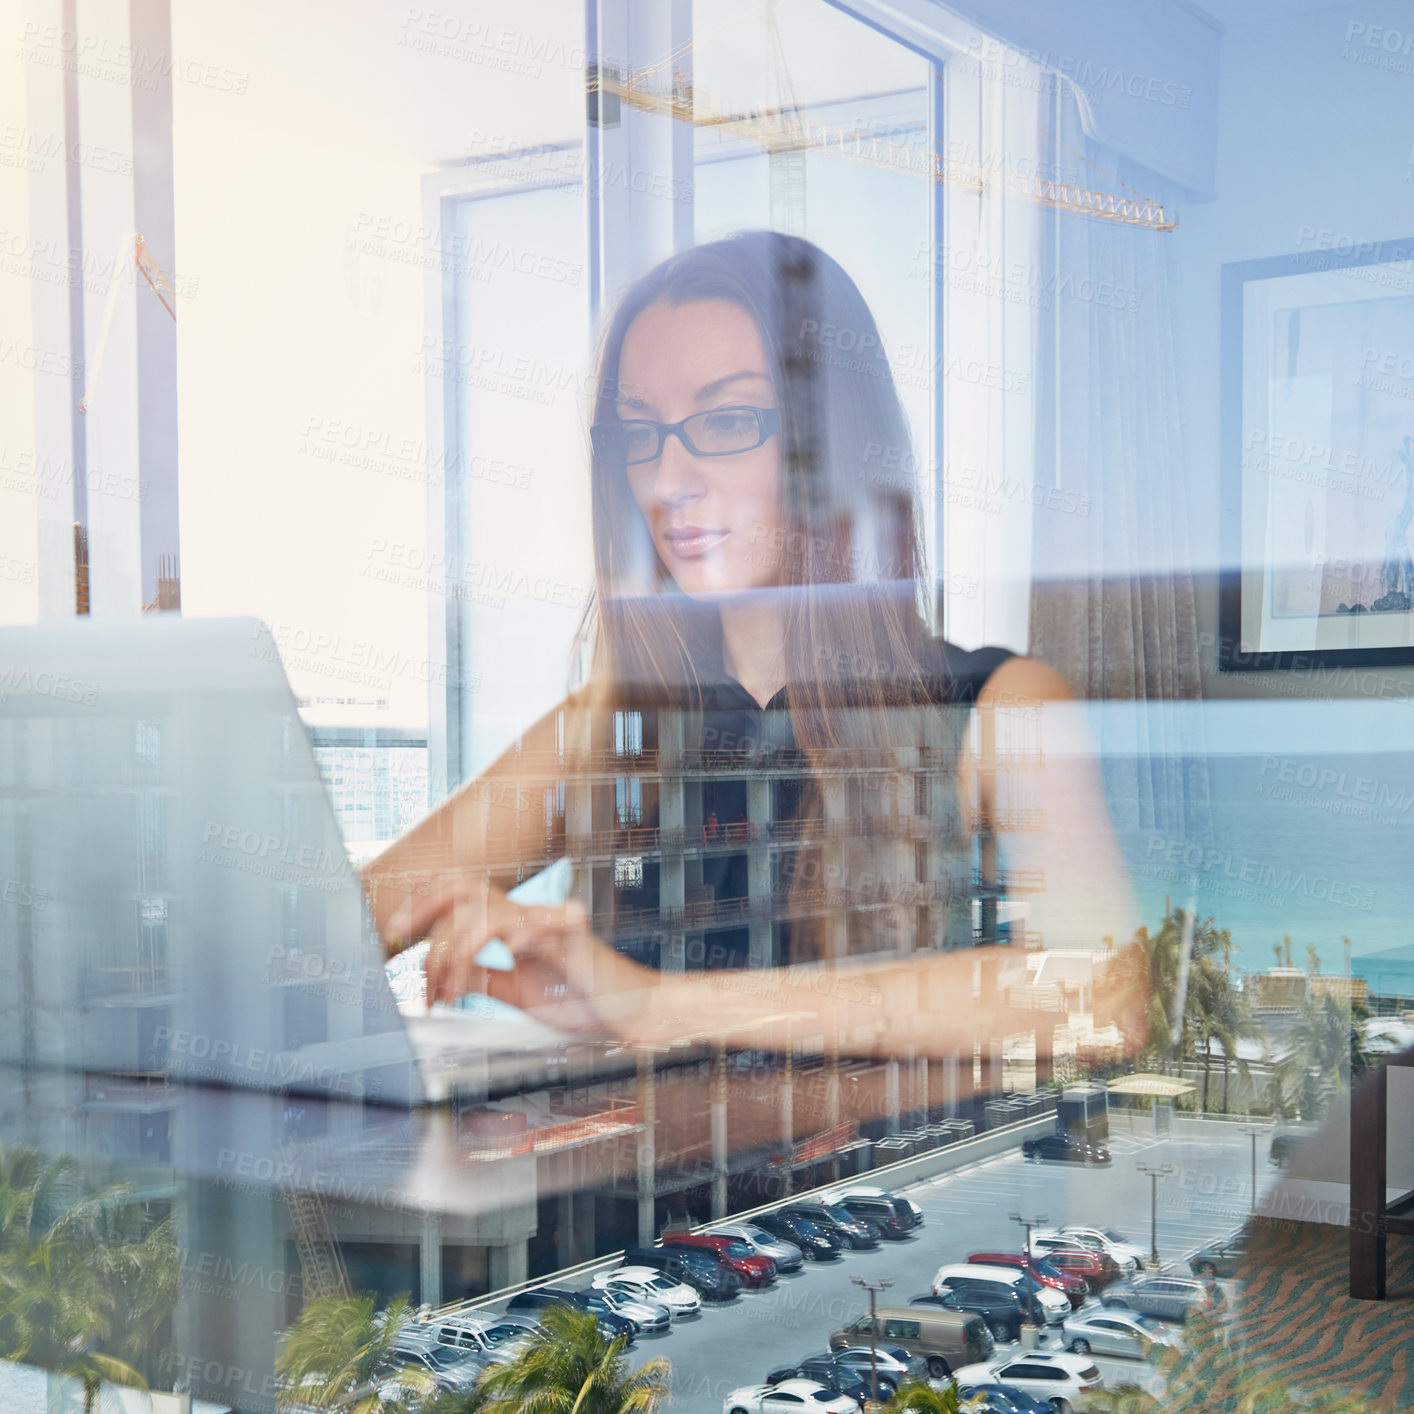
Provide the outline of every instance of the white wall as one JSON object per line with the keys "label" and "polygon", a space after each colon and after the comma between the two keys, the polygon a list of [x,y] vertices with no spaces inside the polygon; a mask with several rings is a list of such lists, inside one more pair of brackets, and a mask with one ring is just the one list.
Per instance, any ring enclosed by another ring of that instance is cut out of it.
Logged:
{"label": "white wall", "polygon": [[[1377,0],[1318,8],[1229,4],[1212,3],[1227,27],[1221,45],[1217,199],[1209,204],[1183,202],[1175,242],[1182,323],[1178,331],[1187,474],[1192,497],[1194,567],[1203,576],[1200,631],[1217,635],[1216,569],[1220,563],[1219,489],[1222,457],[1218,428],[1221,398],[1220,287],[1222,264],[1317,249],[1326,242],[1397,240],[1414,234],[1414,55],[1392,55],[1363,41],[1380,26],[1414,40],[1414,11],[1395,0]],[[1270,673],[1235,678],[1212,671],[1212,649],[1207,649],[1205,693],[1214,696],[1259,696],[1270,691]],[[1408,670],[1384,669],[1389,676],[1414,681]],[[1367,26],[1348,39],[1352,26]]]}

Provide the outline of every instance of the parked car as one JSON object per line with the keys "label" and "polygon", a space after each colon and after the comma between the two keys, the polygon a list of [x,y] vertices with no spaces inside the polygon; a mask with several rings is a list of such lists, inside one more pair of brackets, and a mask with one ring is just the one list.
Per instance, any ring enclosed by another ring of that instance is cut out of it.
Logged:
{"label": "parked car", "polygon": [[[775,1385],[789,1379],[807,1379],[815,1381],[830,1390],[854,1399],[861,1404],[871,1398],[868,1380],[861,1381],[851,1366],[835,1364],[833,1353],[827,1352],[822,1355],[808,1357],[795,1365],[782,1367],[767,1373],[765,1383]],[[882,1392],[887,1383],[881,1375],[879,1383]]]}
{"label": "parked car", "polygon": [[1083,1305],[1089,1294],[1089,1287],[1084,1278],[1067,1274],[1052,1266],[1047,1259],[1033,1254],[1029,1262],[1023,1253],[992,1252],[973,1252],[966,1257],[967,1264],[979,1264],[1014,1268],[1031,1277],[1034,1282],[1061,1291],[1068,1299],[1074,1310]]}
{"label": "parked car", "polygon": [[[928,1360],[923,1355],[913,1354],[901,1346],[877,1343],[874,1348],[882,1398],[908,1381],[921,1381],[929,1376]],[[853,1369],[860,1379],[867,1384],[871,1376],[871,1348],[866,1345],[845,1345],[833,1352],[836,1363],[845,1368]]]}
{"label": "parked car", "polygon": [[657,1300],[641,1300],[607,1288],[601,1289],[592,1288],[579,1294],[584,1297],[587,1307],[597,1311],[601,1305],[613,1312],[633,1322],[640,1332],[657,1333],[670,1329],[673,1314],[664,1302]]}
{"label": "parked car", "polygon": [[1193,1310],[1212,1310],[1225,1304],[1223,1293],[1216,1284],[1195,1277],[1158,1273],[1133,1277],[1109,1288],[1100,1299],[1104,1307],[1136,1311],[1171,1321],[1184,1322]]}
{"label": "parked car", "polygon": [[1232,1278],[1248,1256],[1248,1234],[1244,1228],[1193,1253],[1189,1260],[1190,1269],[1195,1276],[1210,1278]]}
{"label": "parked car", "polygon": [[[414,1367],[400,1365],[392,1368],[390,1373],[374,1376],[373,1387],[378,1396],[385,1404],[415,1409],[428,1394],[423,1372],[414,1373]],[[317,1405],[309,1402],[296,1402],[282,1405],[291,1414],[320,1414]],[[311,1392],[310,1399],[319,1398],[318,1394]]]}
{"label": "parked car", "polygon": [[730,1223],[714,1226],[711,1232],[744,1241],[754,1252],[772,1259],[776,1264],[778,1273],[788,1273],[800,1270],[803,1265],[804,1255],[802,1248],[795,1242],[777,1237],[753,1223]]}
{"label": "parked car", "polygon": [[915,1226],[911,1213],[907,1210],[900,1212],[894,1201],[886,1199],[850,1195],[838,1200],[837,1206],[844,1208],[858,1220],[870,1223],[878,1228],[882,1237],[898,1240],[908,1237]]}
{"label": "parked car", "polygon": [[860,1406],[855,1400],[808,1379],[792,1379],[776,1385],[764,1384],[741,1387],[730,1392],[723,1403],[723,1414],[859,1414]]}
{"label": "parked car", "polygon": [[507,1303],[507,1314],[524,1313],[532,1315],[555,1306],[565,1306],[578,1310],[593,1310],[600,1332],[608,1339],[622,1339],[626,1347],[634,1343],[638,1328],[635,1322],[613,1311],[600,1298],[599,1309],[592,1307],[587,1293],[558,1288],[538,1288],[518,1293]]}
{"label": "parked car", "polygon": [[1059,1324],[1071,1310],[1070,1302],[1062,1292],[1048,1286],[1036,1286],[1028,1293],[1026,1276],[1013,1268],[985,1266],[980,1264],[946,1264],[934,1275],[933,1294],[941,1294],[946,1290],[979,1285],[994,1292],[1011,1291],[1026,1307],[1029,1294],[1033,1312],[1039,1313],[1044,1324]]}
{"label": "parked car", "polygon": [[674,1320],[700,1313],[700,1298],[693,1288],[667,1275],[656,1268],[638,1267],[621,1267],[608,1272],[600,1273],[593,1278],[593,1287],[607,1291],[612,1297],[661,1302],[668,1307]]}
{"label": "parked car", "polygon": [[1121,1268],[1108,1253],[1089,1249],[1068,1238],[1055,1238],[1042,1242],[1033,1237],[1032,1250],[1034,1255],[1042,1256],[1060,1271],[1083,1278],[1093,1294],[1097,1293],[1122,1275]]}
{"label": "parked car", "polygon": [[1145,1263],[1149,1255],[1146,1249],[1130,1241],[1114,1229],[1081,1225],[1067,1225],[1054,1234],[1046,1234],[1077,1241],[1089,1249],[1107,1253],[1121,1269],[1139,1270]]}
{"label": "parked car", "polygon": [[[959,1385],[959,1395],[964,1400],[977,1399],[981,1401],[975,1408],[975,1414],[1054,1414],[1054,1407],[1049,1401],[1037,1399],[1017,1386],[995,1382],[985,1382],[977,1384]],[[974,1408],[965,1404],[965,1408]]]}
{"label": "parked car", "polygon": [[410,1329],[420,1334],[425,1329],[440,1345],[462,1352],[469,1351],[497,1364],[507,1363],[518,1357],[538,1327],[533,1319],[484,1311],[472,1311],[418,1323]]}
{"label": "parked car", "polygon": [[713,1253],[692,1247],[672,1248],[660,1247],[627,1249],[623,1259],[625,1265],[653,1268],[693,1288],[704,1299],[722,1301],[733,1299],[742,1289],[743,1281],[738,1275],[724,1267]]}
{"label": "parked car", "polygon": [[880,1241],[880,1231],[873,1223],[856,1217],[842,1204],[800,1203],[787,1205],[779,1210],[785,1214],[806,1218],[834,1237],[841,1246],[856,1249],[876,1248]]}
{"label": "parked car", "polygon": [[831,1334],[829,1345],[836,1350],[867,1345],[870,1338],[900,1347],[911,1356],[921,1356],[925,1359],[927,1372],[931,1378],[945,1378],[954,1368],[988,1358],[996,1347],[986,1324],[980,1317],[967,1312],[910,1306],[878,1308],[872,1317],[865,1315]]}
{"label": "parked car", "polygon": [[895,1212],[910,1219],[913,1227],[923,1226],[924,1214],[922,1208],[912,1200],[906,1197],[897,1195],[886,1189],[877,1186],[863,1185],[853,1185],[831,1196],[829,1200],[846,1203],[851,1199],[882,1199],[893,1205]]}
{"label": "parked car", "polygon": [[1104,1145],[1095,1145],[1067,1134],[1057,1133],[1024,1140],[1022,1146],[1023,1157],[1031,1161],[1052,1161],[1107,1165],[1111,1163],[1110,1151]]}
{"label": "parked car", "polygon": [[1077,1354],[1093,1353],[1145,1360],[1156,1345],[1166,1347],[1181,1344],[1176,1328],[1154,1316],[1117,1309],[1103,1309],[1073,1315],[1062,1324],[1062,1337],[1066,1348]]}
{"label": "parked car", "polygon": [[752,1222],[771,1235],[799,1246],[806,1257],[814,1261],[830,1260],[841,1256],[842,1244],[834,1236],[810,1220],[782,1212],[759,1214]]}
{"label": "parked car", "polygon": [[1013,1291],[995,1291],[979,1286],[963,1286],[937,1295],[929,1293],[910,1297],[910,1304],[932,1305],[951,1310],[967,1310],[982,1317],[997,1342],[1019,1342],[1024,1312],[1021,1298]]}
{"label": "parked car", "polygon": [[958,1385],[976,1386],[981,1384],[998,1383],[1015,1386],[1035,1399],[1047,1401],[1056,1414],[1082,1414],[1095,1406],[1104,1388],[1104,1380],[1098,1367],[1087,1356],[1033,1352],[1028,1352],[997,1363],[968,1367],[955,1372]]}
{"label": "parked car", "polygon": [[773,1259],[754,1252],[745,1241],[719,1234],[703,1233],[677,1233],[664,1236],[661,1246],[666,1250],[671,1250],[689,1247],[710,1252],[723,1267],[739,1276],[745,1286],[755,1288],[770,1285],[776,1280],[777,1266]]}
{"label": "parked car", "polygon": [[393,1349],[389,1373],[396,1377],[396,1369],[410,1367],[421,1371],[430,1377],[440,1389],[464,1394],[472,1389],[489,1363],[484,1353],[454,1349],[441,1344],[430,1332],[425,1333],[415,1330],[404,1330]]}

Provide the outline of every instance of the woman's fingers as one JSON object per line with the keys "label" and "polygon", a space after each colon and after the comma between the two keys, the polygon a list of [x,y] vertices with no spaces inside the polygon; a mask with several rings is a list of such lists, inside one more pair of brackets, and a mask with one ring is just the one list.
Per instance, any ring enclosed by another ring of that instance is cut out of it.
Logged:
{"label": "woman's fingers", "polygon": [[401,949],[419,940],[432,929],[438,919],[449,910],[467,886],[461,880],[441,884],[421,898],[409,898],[390,915],[385,926],[386,942]]}
{"label": "woman's fingers", "polygon": [[493,972],[477,964],[476,959],[489,940],[523,937],[522,948],[542,948],[545,955],[536,959],[541,968],[554,971],[555,942],[564,929],[564,910],[518,905],[497,889],[456,885],[418,911],[414,921],[423,923],[432,940],[426,967],[428,1003],[448,1002],[474,991],[518,994],[527,990],[523,982],[509,973],[510,987],[492,986]]}
{"label": "woman's fingers", "polygon": [[[426,1003],[451,1002],[471,992],[482,992],[528,1011],[540,1012],[564,1028],[587,1030],[600,1024],[599,994],[610,985],[616,955],[592,935],[588,912],[578,900],[559,907],[519,905],[486,883],[454,879],[424,898],[404,905],[389,922],[397,925],[399,940],[430,939],[426,968]],[[489,970],[475,961],[487,942],[497,937],[506,943],[516,964],[509,972]]]}

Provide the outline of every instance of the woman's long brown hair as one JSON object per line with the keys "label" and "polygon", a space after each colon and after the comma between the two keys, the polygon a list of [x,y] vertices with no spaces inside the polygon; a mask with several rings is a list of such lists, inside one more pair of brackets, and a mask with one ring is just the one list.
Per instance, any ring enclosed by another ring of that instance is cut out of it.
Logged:
{"label": "woman's long brown hair", "polygon": [[[760,330],[780,408],[784,514],[779,592],[784,600],[786,684],[795,742],[810,762],[797,815],[819,816],[832,753],[853,748],[916,747],[935,734],[920,722],[919,706],[938,702],[937,668],[920,605],[924,574],[912,476],[886,470],[913,466],[908,428],[874,318],[853,280],[833,258],[805,239],[773,232],[749,232],[684,251],[661,263],[629,288],[602,338],[593,422],[614,419],[622,348],[632,322],[653,303],[719,299],[745,309]],[[594,460],[592,505],[596,592],[580,630],[576,661],[590,668],[579,701],[597,705],[674,706],[701,711],[704,663],[720,663],[719,613],[680,592],[658,557],[622,465]],[[821,944],[793,925],[792,956],[821,955]]]}

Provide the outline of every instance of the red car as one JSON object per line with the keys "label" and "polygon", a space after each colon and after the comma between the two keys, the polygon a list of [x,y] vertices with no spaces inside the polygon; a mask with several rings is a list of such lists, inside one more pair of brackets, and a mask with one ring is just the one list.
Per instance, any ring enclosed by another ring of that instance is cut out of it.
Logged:
{"label": "red car", "polygon": [[761,1287],[774,1283],[778,1269],[773,1259],[754,1252],[750,1246],[739,1239],[723,1235],[703,1233],[675,1233],[663,1235],[662,1246],[694,1247],[711,1251],[722,1266],[738,1275],[746,1286]]}
{"label": "red car", "polygon": [[1043,1259],[1060,1271],[1081,1277],[1086,1281],[1092,1291],[1097,1293],[1121,1276],[1118,1264],[1107,1254],[1077,1247],[1054,1247],[1044,1251],[1037,1249],[1032,1256],[1038,1260]]}
{"label": "red car", "polygon": [[1068,1298],[1073,1309],[1080,1307],[1089,1295],[1089,1285],[1082,1276],[1065,1272],[1052,1265],[1048,1259],[1037,1255],[1029,1265],[1024,1256],[1017,1253],[976,1252],[968,1254],[966,1262],[1013,1268],[1026,1272],[1038,1283],[1062,1291]]}

